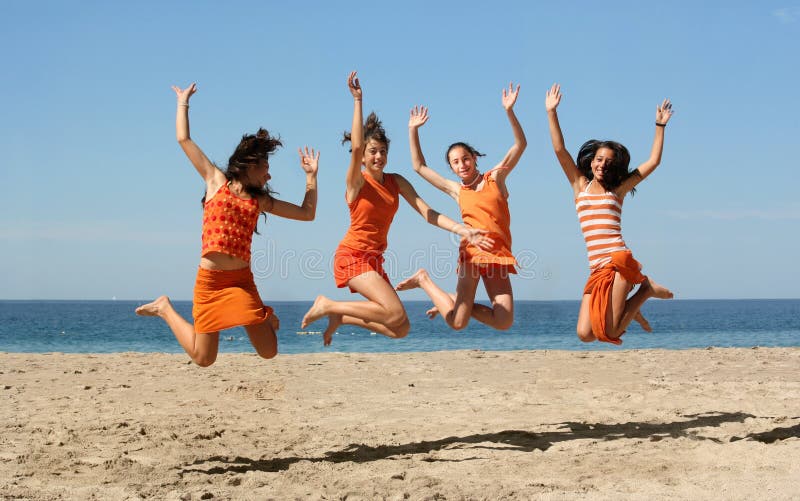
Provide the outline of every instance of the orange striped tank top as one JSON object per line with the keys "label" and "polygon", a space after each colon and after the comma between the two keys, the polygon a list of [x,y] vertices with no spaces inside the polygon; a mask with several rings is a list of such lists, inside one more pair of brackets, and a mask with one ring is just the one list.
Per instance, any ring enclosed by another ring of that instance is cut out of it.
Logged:
{"label": "orange striped tank top", "polygon": [[621,234],[621,223],[622,201],[613,193],[608,191],[602,194],[592,194],[588,193],[590,182],[584,190],[580,192],[576,199],[576,209],[582,232],[586,243],[590,269],[595,270],[602,267],[611,261],[611,252],[628,250]]}
{"label": "orange striped tank top", "polygon": [[383,185],[362,171],[364,182],[355,200],[348,205],[350,211],[351,223],[347,232],[340,245],[357,250],[377,252],[383,252],[387,247],[387,239],[390,226],[399,206],[399,187],[393,174],[385,173]]}
{"label": "orange striped tank top", "polygon": [[259,213],[258,202],[254,199],[242,199],[233,194],[226,183],[205,203],[203,219],[201,257],[211,252],[221,252],[249,262],[251,258],[251,250],[252,236],[255,230]]}

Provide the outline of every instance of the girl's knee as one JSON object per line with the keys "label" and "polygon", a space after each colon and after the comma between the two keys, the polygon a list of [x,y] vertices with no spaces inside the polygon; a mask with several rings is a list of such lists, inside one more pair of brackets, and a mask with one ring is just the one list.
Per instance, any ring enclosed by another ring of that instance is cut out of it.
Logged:
{"label": "girl's knee", "polygon": [[391,307],[387,309],[387,315],[385,325],[392,326],[392,327],[397,326],[398,328],[404,324],[408,324],[409,323],[407,315],[405,310],[401,305],[398,307]]}
{"label": "girl's knee", "polygon": [[262,348],[256,351],[261,358],[267,359],[271,359],[276,357],[278,353],[278,349],[277,346],[269,346],[271,347]]}
{"label": "girl's knee", "polygon": [[509,316],[501,319],[500,320],[495,326],[497,330],[505,331],[510,329],[513,325],[513,320],[514,322],[513,316]]}
{"label": "girl's knee", "polygon": [[403,338],[407,336],[410,330],[410,322],[405,314],[403,321],[398,324],[392,325],[391,329],[394,334],[395,339],[399,339]]}
{"label": "girl's knee", "polygon": [[596,338],[593,333],[591,329],[587,329],[579,327],[576,330],[578,338],[583,342],[592,342],[596,340]]}
{"label": "girl's knee", "polygon": [[216,352],[212,354],[205,354],[196,356],[192,358],[193,362],[197,365],[201,367],[208,367],[212,365],[216,360],[217,356]]}

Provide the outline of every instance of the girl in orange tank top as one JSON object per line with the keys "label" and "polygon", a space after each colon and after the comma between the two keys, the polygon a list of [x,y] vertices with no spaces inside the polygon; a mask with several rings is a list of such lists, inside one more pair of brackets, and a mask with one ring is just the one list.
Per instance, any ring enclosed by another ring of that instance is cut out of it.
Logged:
{"label": "girl in orange tank top", "polygon": [[[585,286],[576,329],[578,337],[584,342],[599,341],[621,344],[620,338],[631,321],[637,320],[648,333],[651,328],[640,312],[641,305],[651,297],[670,299],[674,293],[640,273],[641,266],[624,244],[621,234],[621,210],[625,195],[634,192],[637,185],[654,171],[661,161],[665,128],[672,114],[672,105],[666,98],[657,109],[655,120],[655,135],[649,159],[632,172],[628,171],[630,156],[625,146],[615,142],[591,140],[582,145],[575,162],[566,149],[556,110],[561,100],[560,85],[554,84],[547,93],[545,103],[553,146],[559,162],[572,188],[590,260],[591,274]],[[628,298],[636,284],[640,284],[637,292]]]}
{"label": "girl in orange tank top", "polygon": [[354,100],[354,108],[351,133],[345,135],[345,141],[351,141],[351,156],[345,182],[345,197],[350,213],[351,225],[336,251],[334,259],[334,275],[338,287],[345,287],[364,296],[367,301],[334,301],[322,295],[318,296],[302,321],[303,328],[323,317],[328,317],[328,324],[323,335],[324,344],[329,345],[336,330],[342,324],[356,325],[395,339],[405,337],[410,327],[406,312],[382,266],[389,228],[399,204],[399,194],[429,223],[457,234],[475,245],[488,247],[490,240],[483,236],[484,232],[457,223],[429,207],[404,177],[384,172],[387,161],[389,140],[377,116],[373,112],[362,124],[362,89],[354,71],[348,76],[348,87]]}
{"label": "girl in orange tank top", "polygon": [[189,136],[188,101],[197,90],[194,83],[184,89],[172,86],[177,96],[176,135],[181,148],[206,184],[204,202],[201,256],[194,289],[192,316],[195,324],[190,323],[178,314],[166,295],[136,309],[138,315],[160,317],[166,322],[180,344],[196,364],[204,367],[212,364],[217,356],[220,330],[240,326],[244,327],[256,351],[261,357],[269,359],[277,355],[277,331],[279,322],[271,307],[264,305],[258,293],[250,267],[250,249],[259,214],[268,213],[295,220],[310,221],[315,217],[317,194],[317,177],[319,154],[307,147],[299,150],[301,166],[306,174],[306,189],[303,204],[297,205],[274,198],[266,183],[270,179],[268,158],[282,143],[262,128],[254,135],[245,135],[232,155],[224,172],[211,162]]}
{"label": "girl in orange tank top", "polygon": [[[509,275],[515,273],[516,261],[511,251],[510,217],[508,202],[507,176],[517,164],[527,145],[525,135],[513,110],[520,89],[510,84],[502,93],[502,103],[512,128],[514,143],[498,165],[484,174],[478,171],[477,158],[483,155],[465,142],[453,143],[447,150],[446,159],[453,173],[460,178],[460,183],[447,179],[427,165],[421,149],[418,130],[428,121],[428,110],[424,107],[415,107],[411,110],[409,124],[409,137],[413,169],[422,177],[457,201],[465,224],[488,231],[487,236],[492,239],[492,245],[487,248],[479,248],[462,240],[459,250],[458,280],[455,294],[448,293],[435,284],[425,269],[420,269],[414,275],[397,286],[398,291],[422,287],[435,305],[428,313],[431,318],[440,313],[447,324],[456,331],[465,328],[471,317],[498,330],[506,330],[514,323],[513,296]],[[477,287],[481,280],[491,301],[491,306],[474,303]]]}

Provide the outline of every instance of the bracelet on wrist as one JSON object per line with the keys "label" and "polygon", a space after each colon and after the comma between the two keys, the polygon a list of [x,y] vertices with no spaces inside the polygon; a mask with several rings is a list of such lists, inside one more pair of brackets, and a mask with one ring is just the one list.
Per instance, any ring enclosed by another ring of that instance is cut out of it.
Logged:
{"label": "bracelet on wrist", "polygon": [[188,108],[189,107],[189,103],[186,101],[182,102],[178,102],[178,106],[184,106]]}
{"label": "bracelet on wrist", "polygon": [[666,127],[666,125],[668,124],[664,123],[655,122],[655,125],[659,127]]}

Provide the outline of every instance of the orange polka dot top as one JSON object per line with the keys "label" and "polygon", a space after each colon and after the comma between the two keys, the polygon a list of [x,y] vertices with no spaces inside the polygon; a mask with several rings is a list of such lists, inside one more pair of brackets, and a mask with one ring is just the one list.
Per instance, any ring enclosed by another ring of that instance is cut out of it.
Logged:
{"label": "orange polka dot top", "polygon": [[204,206],[201,257],[213,252],[221,252],[249,262],[251,258],[251,250],[252,236],[255,230],[259,213],[257,199],[243,199],[233,195],[227,184],[222,186]]}

